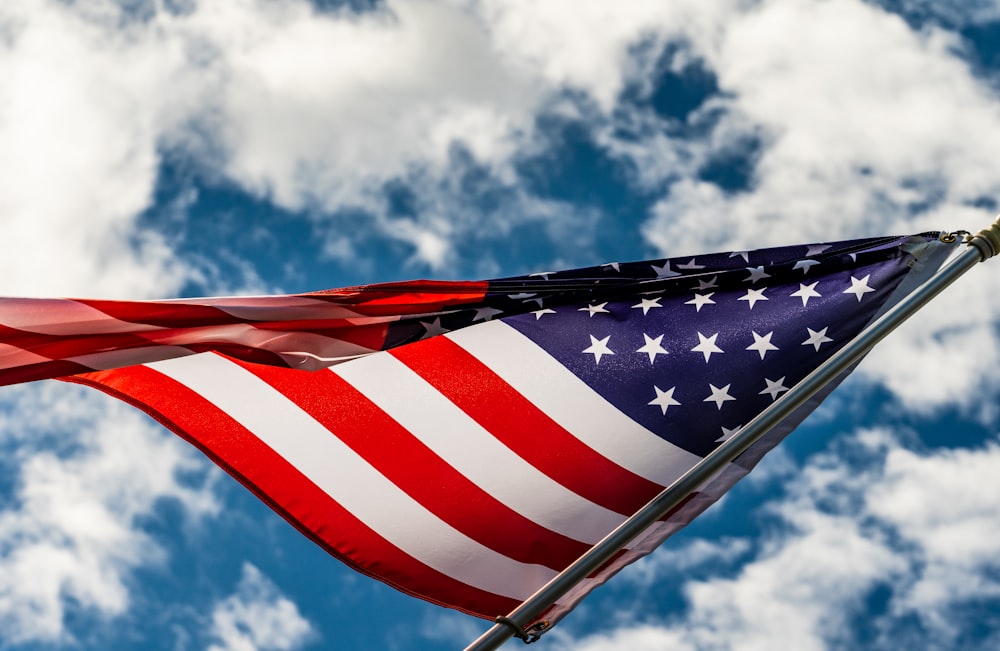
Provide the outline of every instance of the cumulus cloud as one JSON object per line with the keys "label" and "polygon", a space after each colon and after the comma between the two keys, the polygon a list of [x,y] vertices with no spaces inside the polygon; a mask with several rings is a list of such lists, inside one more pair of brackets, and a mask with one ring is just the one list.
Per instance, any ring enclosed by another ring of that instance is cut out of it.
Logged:
{"label": "cumulus cloud", "polygon": [[284,205],[298,209],[314,203],[326,209],[374,201],[385,181],[408,176],[411,167],[428,168],[440,176],[451,163],[450,149],[460,142],[482,163],[502,165],[509,154],[512,134],[528,125],[539,91],[495,56],[480,24],[467,14],[442,2],[393,2],[365,14],[342,13],[318,14],[305,2],[273,3],[246,2],[201,2],[197,10],[177,20],[172,28],[204,46],[222,83],[216,95],[225,119],[220,122],[230,177]]}
{"label": "cumulus cloud", "polygon": [[692,45],[714,72],[726,97],[713,100],[705,110],[722,111],[719,147],[751,137],[761,144],[753,156],[751,188],[733,193],[698,179],[681,179],[658,206],[646,232],[660,247],[699,247],[708,242],[726,248],[752,241],[764,244],[855,236],[879,228],[962,227],[970,217],[983,224],[990,216],[987,211],[968,207],[976,200],[997,195],[998,186],[987,162],[997,146],[1000,105],[991,89],[974,78],[967,63],[957,54],[960,43],[955,34],[930,27],[916,32],[899,17],[855,0],[824,2],[771,0],[730,16],[721,30],[721,37]]}
{"label": "cumulus cloud", "polygon": [[[995,534],[1000,518],[992,506],[1000,448],[994,441],[978,449],[922,451],[907,448],[888,430],[865,430],[812,459],[787,483],[785,496],[762,504],[762,511],[778,518],[773,532],[754,545],[749,559],[734,576],[718,576],[688,581],[683,587],[688,606],[683,616],[663,621],[636,612],[633,624],[568,642],[564,647],[592,651],[621,648],[652,649],[759,649],[772,648],[822,649],[846,647],[897,648],[903,635],[913,636],[912,617],[921,621],[919,645],[928,648],[955,648],[969,615],[966,610],[975,605],[996,604],[1000,597],[997,556],[1000,546]],[[995,639],[961,639],[962,648],[989,648]],[[872,605],[870,600],[877,589],[887,593],[885,606]],[[631,581],[633,590],[652,584],[640,566],[640,582]],[[860,616],[865,619],[865,626],[853,625]],[[655,564],[666,573],[677,569]]]}
{"label": "cumulus cloud", "polygon": [[314,636],[313,627],[300,613],[296,605],[281,593],[277,586],[253,565],[245,562],[239,583],[234,593],[216,604],[212,613],[212,635],[219,642],[210,646],[208,651],[289,651],[300,647]]}
{"label": "cumulus cloud", "polygon": [[[172,292],[200,272],[192,260],[182,260],[159,233],[136,219],[151,203],[163,151],[179,156],[211,182],[230,183],[286,209],[313,216],[338,256],[350,257],[354,248],[343,238],[341,212],[363,210],[369,218],[362,231],[411,246],[414,261],[439,269],[452,259],[463,237],[503,238],[513,223],[575,222],[568,211],[551,210],[545,199],[524,192],[516,163],[548,146],[536,123],[545,112],[595,107],[595,124],[615,108],[618,93],[658,51],[653,44],[638,58],[636,44],[661,42],[666,13],[659,3],[637,0],[610,12],[598,2],[537,8],[531,3],[434,2],[429,0],[392,0],[360,13],[346,9],[319,12],[305,0],[283,2],[203,0],[182,5],[101,1],[94,3],[12,2],[0,9],[4,38],[0,44],[0,170],[8,180],[0,194],[5,239],[25,254],[5,259],[4,282],[16,293],[134,295]],[[412,211],[394,215],[390,187],[403,186],[413,197]]]}
{"label": "cumulus cloud", "polygon": [[[336,215],[346,209],[366,209],[375,233],[410,245],[414,260],[440,269],[454,258],[456,243],[467,237],[503,237],[513,223],[528,221],[575,223],[570,211],[550,210],[522,187],[516,164],[550,144],[536,126],[540,114],[561,113],[584,124],[599,145],[630,168],[644,192],[667,192],[644,230],[649,243],[670,252],[868,233],[875,221],[887,228],[961,225],[985,215],[969,204],[997,192],[989,172],[999,114],[993,93],[970,74],[955,34],[931,27],[917,32],[897,16],[856,0],[670,3],[630,0],[610,10],[600,2],[553,3],[392,0],[363,13],[344,9],[319,12],[307,2],[187,2],[181,12],[151,2],[131,21],[122,6],[109,0],[93,4],[7,2],[1,67],[0,168],[10,180],[0,198],[9,240],[31,254],[7,259],[6,282],[19,293],[72,293],[77,287],[114,295],[173,291],[195,272],[151,229],[137,227],[135,217],[149,205],[162,149],[181,151],[205,172],[290,209],[314,215],[331,241],[325,250],[344,259],[354,254]],[[689,119],[712,127],[694,139],[671,132],[671,120],[623,100],[622,90],[661,73],[664,46],[677,49],[668,65],[679,71],[695,60],[715,77],[720,91]],[[750,156],[752,191],[731,193],[699,178],[698,169],[719,156]],[[394,215],[386,188],[396,182],[415,197],[411,214]],[[466,177],[477,174],[500,204],[484,211]],[[57,274],[53,260],[78,266],[79,274]]]}
{"label": "cumulus cloud", "polygon": [[[711,30],[690,33],[691,56],[699,57],[715,76],[722,95],[710,98],[696,113],[716,121],[708,138],[685,145],[695,166],[716,157],[747,166],[747,188],[725,188],[667,160],[659,177],[676,176],[664,197],[653,208],[644,229],[647,240],[667,255],[806,241],[820,241],[895,232],[966,228],[977,230],[993,218],[989,208],[1000,190],[989,161],[1000,146],[1000,104],[994,90],[970,70],[959,35],[937,27],[912,28],[899,16],[856,0],[772,0],[735,8]],[[976,398],[978,385],[996,378],[998,341],[991,325],[1000,317],[1000,307],[975,297],[1000,290],[996,276],[981,273],[955,287],[874,352],[872,363],[861,366],[865,375],[889,386],[907,407],[925,412],[955,403],[985,419],[989,415]]]}
{"label": "cumulus cloud", "polygon": [[110,29],[116,18],[97,10],[110,3],[89,4],[92,13],[74,10],[75,5],[17,1],[0,6],[0,23],[4,37],[0,39],[0,177],[0,235],[7,251],[0,262],[0,292],[18,295],[99,294],[111,296],[146,296],[176,291],[186,274],[161,237],[135,227],[135,217],[149,205],[157,172],[157,143],[164,126],[164,113],[171,72],[176,66],[177,54],[154,39],[146,41],[131,30]]}
{"label": "cumulus cloud", "polygon": [[994,442],[980,450],[961,449],[945,451],[935,455],[923,455],[901,448],[890,448],[886,457],[883,477],[865,497],[867,510],[896,531],[913,551],[912,563],[919,569],[905,580],[905,588],[893,604],[896,613],[916,613],[928,628],[947,638],[957,633],[956,622],[961,621],[961,604],[1000,599],[1000,582],[996,577],[1000,547],[996,534],[998,517],[991,498],[1000,488],[1000,481],[996,469],[1000,463],[1000,447]]}
{"label": "cumulus cloud", "polygon": [[171,500],[181,505],[186,516],[196,518],[215,513],[218,507],[207,485],[193,486],[179,478],[184,475],[201,476],[206,466],[180,441],[163,433],[132,409],[80,388],[49,383],[4,391],[0,436],[7,448],[18,445],[13,455],[20,462],[11,498],[0,511],[0,638],[7,645],[36,641],[65,644],[73,638],[65,616],[71,604],[89,614],[106,617],[124,614],[130,604],[129,577],[138,567],[158,565],[165,560],[163,548],[142,529],[142,519],[150,515],[160,500]]}
{"label": "cumulus cloud", "polygon": [[743,538],[722,538],[718,540],[697,539],[680,547],[668,546],[660,552],[640,559],[619,579],[623,583],[627,582],[649,587],[654,583],[659,575],[666,571],[678,573],[711,565],[718,567],[727,565],[732,566],[739,562],[751,549],[751,542]]}

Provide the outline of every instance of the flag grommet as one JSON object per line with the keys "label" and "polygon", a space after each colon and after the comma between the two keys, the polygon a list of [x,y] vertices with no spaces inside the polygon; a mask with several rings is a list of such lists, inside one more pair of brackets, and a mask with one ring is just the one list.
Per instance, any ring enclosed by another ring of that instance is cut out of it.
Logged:
{"label": "flag grommet", "polygon": [[531,644],[541,639],[540,633],[549,627],[549,622],[544,620],[537,622],[524,630],[515,622],[507,616],[497,616],[494,621],[499,624],[509,627],[513,632],[513,636],[521,640],[526,644]]}
{"label": "flag grommet", "polygon": [[957,231],[946,232],[942,232],[939,238],[941,242],[949,244],[954,243],[961,237],[963,243],[968,242],[971,238],[971,233],[966,230],[955,230]]}

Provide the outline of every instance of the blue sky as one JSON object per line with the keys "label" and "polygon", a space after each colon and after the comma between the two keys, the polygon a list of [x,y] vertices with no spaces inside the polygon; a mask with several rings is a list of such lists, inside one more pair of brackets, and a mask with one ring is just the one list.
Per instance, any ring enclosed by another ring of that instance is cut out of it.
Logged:
{"label": "blue sky", "polygon": [[[979,229],[993,219],[1000,195],[1000,3],[914,0],[648,0],[531,2],[527,0],[316,1],[294,0],[6,0],[0,9],[0,290],[5,295],[140,298],[299,291],[409,278],[485,278],[607,262],[936,229]],[[829,401],[726,498],[659,550],[595,593],[541,643],[552,649],[985,648],[1000,646],[1000,578],[999,303],[1000,273],[978,268],[883,344]],[[414,600],[344,568],[181,442],[132,409],[80,387],[49,382],[0,390],[0,649],[162,649],[167,650],[456,649],[486,629],[487,623]]]}

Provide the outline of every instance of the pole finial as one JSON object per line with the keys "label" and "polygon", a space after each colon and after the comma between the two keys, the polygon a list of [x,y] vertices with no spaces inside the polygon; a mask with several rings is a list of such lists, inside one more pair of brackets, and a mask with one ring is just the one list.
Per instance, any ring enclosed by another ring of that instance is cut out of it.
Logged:
{"label": "pole finial", "polygon": [[968,243],[978,249],[984,261],[1000,253],[1000,215],[996,220],[988,227],[980,231],[970,239]]}

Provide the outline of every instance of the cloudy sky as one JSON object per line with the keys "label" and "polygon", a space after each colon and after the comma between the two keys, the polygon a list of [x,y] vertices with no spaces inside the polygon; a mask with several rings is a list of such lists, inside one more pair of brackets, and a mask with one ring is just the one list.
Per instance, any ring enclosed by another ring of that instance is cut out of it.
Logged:
{"label": "cloudy sky", "polygon": [[[302,291],[407,278],[485,278],[599,263],[928,230],[979,229],[994,219],[1000,195],[1000,3],[995,0],[383,0],[3,0],[0,20],[0,294],[136,298]],[[850,381],[731,494],[664,547],[596,592],[542,642],[554,650],[1000,648],[1000,340],[1000,273],[987,264],[964,279],[879,347]],[[415,600],[342,567],[185,444],[132,409],[82,387],[46,382],[0,390],[0,649],[140,649],[236,651],[460,649],[489,624]]]}

